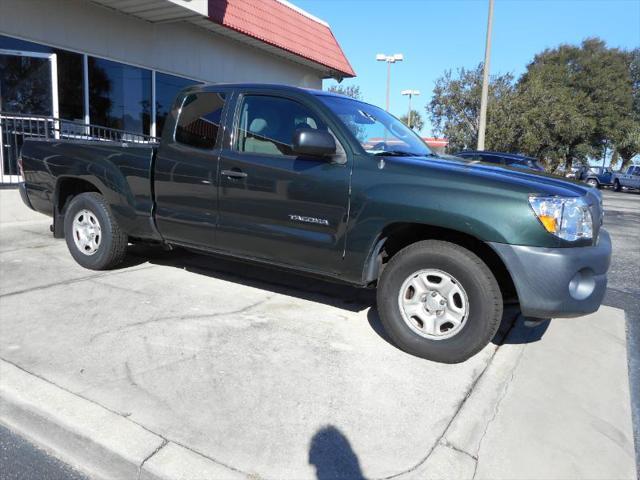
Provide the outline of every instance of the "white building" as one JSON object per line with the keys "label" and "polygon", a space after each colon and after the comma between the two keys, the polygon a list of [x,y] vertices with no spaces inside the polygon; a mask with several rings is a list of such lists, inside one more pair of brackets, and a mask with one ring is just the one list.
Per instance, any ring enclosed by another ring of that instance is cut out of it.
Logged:
{"label": "white building", "polygon": [[[176,92],[187,85],[198,82],[267,82],[321,88],[323,78],[354,77],[354,72],[327,24],[284,0],[0,0],[0,114],[6,122],[0,125],[3,142],[0,170],[0,181],[12,181],[17,173],[15,154],[21,141],[14,128],[16,115],[41,116],[97,125],[153,136],[160,136],[163,124]],[[13,124],[6,123],[13,114]]]}

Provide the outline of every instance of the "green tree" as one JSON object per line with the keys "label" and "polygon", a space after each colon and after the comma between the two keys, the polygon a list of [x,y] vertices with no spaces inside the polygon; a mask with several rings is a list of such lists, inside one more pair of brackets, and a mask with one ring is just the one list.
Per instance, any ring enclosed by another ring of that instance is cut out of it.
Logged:
{"label": "green tree", "polygon": [[631,82],[632,102],[630,115],[621,118],[617,128],[612,136],[614,147],[614,154],[611,161],[612,168],[617,166],[618,159],[622,160],[620,169],[624,170],[631,162],[634,156],[640,154],[640,47],[628,53],[628,69]]}
{"label": "green tree", "polygon": [[328,88],[328,92],[336,93],[348,96],[358,100],[362,100],[362,96],[359,85],[341,85],[333,85]]}
{"label": "green tree", "polygon": [[518,82],[516,92],[515,112],[518,118],[517,135],[518,149],[524,153],[544,159],[551,170],[561,166],[568,170],[575,161],[583,163],[594,157],[601,158],[605,149],[614,144],[622,157],[621,149],[633,143],[632,100],[632,89],[629,52],[608,48],[601,39],[587,39],[580,46],[562,45],[553,49],[548,49],[536,56]]}
{"label": "green tree", "polygon": [[[410,125],[412,129],[419,132],[423,129],[424,125],[424,121],[421,115],[418,111],[412,109],[411,112],[411,125]],[[408,114],[400,117],[400,119],[404,124],[409,126]]]}
{"label": "green tree", "polygon": [[[449,69],[436,82],[432,98],[429,104],[425,107],[430,118],[436,135],[445,136],[449,141],[450,151],[476,148],[479,128],[479,118],[483,63],[472,69],[460,68],[455,74]],[[511,105],[514,92],[514,80],[511,74],[492,76],[490,80],[487,122],[486,143],[488,149],[510,150],[515,136],[512,122]]]}

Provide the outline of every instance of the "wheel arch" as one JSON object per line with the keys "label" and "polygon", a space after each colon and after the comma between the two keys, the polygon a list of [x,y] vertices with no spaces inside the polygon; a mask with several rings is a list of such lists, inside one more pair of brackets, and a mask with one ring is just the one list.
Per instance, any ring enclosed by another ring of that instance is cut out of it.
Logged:
{"label": "wheel arch", "polygon": [[363,273],[363,279],[367,285],[377,281],[387,262],[397,253],[404,248],[414,243],[424,240],[440,240],[450,242],[468,249],[479,257],[493,273],[500,287],[504,300],[517,298],[517,292],[511,275],[502,259],[489,244],[467,233],[448,228],[419,223],[403,222],[398,222],[387,225],[378,236],[368,257]]}
{"label": "wheel arch", "polygon": [[71,176],[64,176],[57,179],[56,186],[54,192],[54,214],[53,233],[55,238],[64,238],[64,217],[67,206],[74,197],[82,193],[93,192],[103,194],[100,188],[94,183],[82,178]]}

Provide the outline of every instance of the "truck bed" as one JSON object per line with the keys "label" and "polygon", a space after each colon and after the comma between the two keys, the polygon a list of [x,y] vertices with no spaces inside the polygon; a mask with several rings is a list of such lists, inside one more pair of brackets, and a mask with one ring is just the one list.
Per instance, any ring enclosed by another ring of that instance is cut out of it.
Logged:
{"label": "truck bed", "polygon": [[62,207],[54,196],[56,191],[60,191],[60,183],[65,181],[65,177],[81,178],[97,186],[112,207],[114,213],[131,236],[149,237],[152,229],[151,218],[153,203],[152,180],[152,169],[157,143],[149,142],[121,142],[97,140],[55,139],[25,139],[21,154],[22,167],[24,174],[25,188],[32,206],[37,211],[53,216],[55,207]]}

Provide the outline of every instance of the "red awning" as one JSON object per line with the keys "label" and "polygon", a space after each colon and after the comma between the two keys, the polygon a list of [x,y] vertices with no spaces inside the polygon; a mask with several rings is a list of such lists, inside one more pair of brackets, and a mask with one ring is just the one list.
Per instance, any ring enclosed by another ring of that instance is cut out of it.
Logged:
{"label": "red awning", "polygon": [[215,23],[289,52],[326,67],[343,77],[354,77],[355,73],[334,36],[329,26],[325,23],[297,9],[286,2],[277,0],[209,0],[209,19]]}

